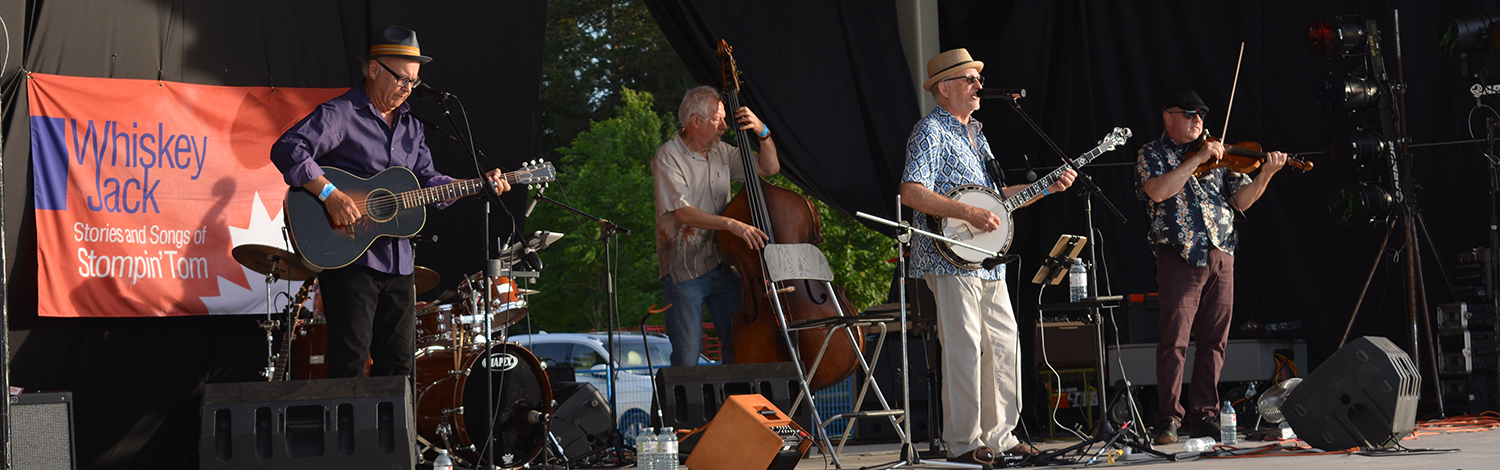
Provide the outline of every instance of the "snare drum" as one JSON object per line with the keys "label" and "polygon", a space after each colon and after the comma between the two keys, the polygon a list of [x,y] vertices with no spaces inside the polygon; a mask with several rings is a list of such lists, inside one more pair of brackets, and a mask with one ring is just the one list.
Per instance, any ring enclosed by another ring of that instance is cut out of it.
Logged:
{"label": "snare drum", "polygon": [[[493,315],[490,327],[494,331],[516,323],[526,316],[529,311],[527,301],[521,297],[519,289],[515,281],[508,277],[492,277],[491,290],[492,298],[490,311]],[[482,327],[485,319],[481,308],[481,312],[473,312],[469,310],[471,303],[477,305],[484,301],[480,284],[483,273],[475,273],[460,283],[460,292],[469,300],[461,304],[457,313],[460,323],[474,325],[473,331],[482,334]]]}
{"label": "snare drum", "polygon": [[[440,447],[448,443],[456,455],[474,462],[492,463],[503,468],[515,468],[535,460],[545,445],[548,425],[544,418],[553,412],[550,382],[538,359],[519,344],[499,343],[487,349],[459,351],[457,361],[453,349],[431,349],[419,352],[416,361],[416,427],[420,436]],[[494,463],[485,460],[487,428],[494,431],[488,444],[494,447]],[[493,400],[487,400],[486,370],[492,378],[494,389]],[[498,413],[489,410],[489,403],[498,403]],[[488,420],[491,415],[496,417],[493,423]]]}

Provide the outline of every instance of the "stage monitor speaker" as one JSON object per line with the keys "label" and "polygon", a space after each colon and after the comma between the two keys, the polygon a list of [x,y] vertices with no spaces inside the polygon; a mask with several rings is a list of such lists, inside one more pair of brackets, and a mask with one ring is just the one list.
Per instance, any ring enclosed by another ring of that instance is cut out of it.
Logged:
{"label": "stage monitor speaker", "polygon": [[207,384],[204,388],[199,454],[200,469],[313,469],[344,468],[410,470],[416,465],[415,444],[410,385],[404,377],[367,377],[296,381]]}
{"label": "stage monitor speaker", "polygon": [[12,444],[11,469],[70,470],[76,468],[73,439],[72,396],[70,392],[25,393],[11,397],[10,420]]}
{"label": "stage monitor speaker", "polygon": [[811,437],[764,396],[749,394],[729,397],[703,433],[703,437],[687,460],[686,465],[691,470],[793,470],[812,444]]}
{"label": "stage monitor speaker", "polygon": [[1392,447],[1413,430],[1420,389],[1420,375],[1407,354],[1385,338],[1368,336],[1354,340],[1339,350],[1308,376],[1287,397],[1282,410],[1293,430],[1302,439],[1314,447],[1332,451],[1357,447],[1375,449]]}
{"label": "stage monitor speaker", "polygon": [[[662,421],[657,427],[668,426],[678,429],[696,429],[709,423],[730,396],[752,394],[762,395],[782,409],[788,409],[800,390],[796,366],[789,362],[776,363],[735,364],[704,366],[668,367],[659,370],[656,379],[657,390],[664,403],[660,403]],[[694,436],[680,443],[680,452],[691,453],[699,438]],[[801,406],[795,418],[810,424],[810,406]]]}
{"label": "stage monitor speaker", "polygon": [[614,427],[614,421],[607,400],[596,387],[588,383],[574,382],[553,382],[553,396],[558,402],[550,423],[550,428],[569,460],[577,459],[589,453],[608,445],[607,436]]}

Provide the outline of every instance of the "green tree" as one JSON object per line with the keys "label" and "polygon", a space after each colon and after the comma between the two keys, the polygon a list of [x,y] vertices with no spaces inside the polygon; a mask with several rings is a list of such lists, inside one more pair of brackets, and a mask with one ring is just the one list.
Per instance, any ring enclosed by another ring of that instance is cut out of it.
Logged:
{"label": "green tree", "polygon": [[674,116],[683,92],[696,84],[654,20],[644,2],[636,0],[553,0],[548,2],[548,24],[546,32],[546,60],[542,70],[540,157],[555,158],[555,150],[569,144],[577,134],[589,128],[591,122],[600,121],[614,115],[622,100],[621,90],[626,87],[648,93],[656,97],[651,108],[658,114],[666,113]]}
{"label": "green tree", "polygon": [[660,144],[670,139],[673,128],[666,116],[652,111],[652,95],[622,88],[615,117],[594,124],[573,139],[571,145],[557,149],[560,154],[557,185],[546,194],[579,209],[612,221],[633,233],[616,237],[618,251],[606,253],[605,241],[600,239],[599,225],[557,207],[538,207],[527,224],[531,227],[566,232],[567,237],[542,254],[547,266],[539,285],[542,292],[531,297],[534,324],[550,331],[600,330],[607,327],[609,266],[613,264],[622,326],[636,325],[648,306],[662,301],[655,253],[653,187],[649,164]]}

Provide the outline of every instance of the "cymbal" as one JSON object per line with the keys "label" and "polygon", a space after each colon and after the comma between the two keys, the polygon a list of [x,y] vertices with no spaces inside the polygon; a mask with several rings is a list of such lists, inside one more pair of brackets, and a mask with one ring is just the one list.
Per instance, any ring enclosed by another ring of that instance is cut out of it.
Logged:
{"label": "cymbal", "polygon": [[416,292],[419,295],[427,292],[438,286],[441,281],[441,277],[435,270],[421,266],[415,266],[414,269]]}
{"label": "cymbal", "polygon": [[306,280],[315,276],[320,271],[306,265],[297,255],[282,249],[270,246],[253,244],[247,244],[234,247],[231,252],[234,259],[246,267],[261,274],[272,274],[281,279],[296,281]]}

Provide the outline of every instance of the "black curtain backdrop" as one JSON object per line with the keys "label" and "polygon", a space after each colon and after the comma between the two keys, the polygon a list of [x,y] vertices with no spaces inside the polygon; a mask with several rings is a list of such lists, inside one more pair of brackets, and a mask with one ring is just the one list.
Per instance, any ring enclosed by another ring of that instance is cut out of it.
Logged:
{"label": "black curtain backdrop", "polygon": [[[196,468],[201,391],[204,383],[264,380],[257,375],[266,364],[265,333],[255,324],[265,316],[248,315],[165,318],[73,319],[36,317],[36,248],[29,166],[29,135],[24,78],[18,78],[19,66],[33,72],[76,76],[166,80],[209,85],[299,87],[349,87],[360,79],[357,56],[366,53],[371,30],[394,23],[416,30],[425,54],[436,58],[421,71],[425,82],[461,97],[476,145],[494,160],[483,164],[486,170],[497,164],[512,169],[534,153],[546,10],[544,1],[496,2],[465,0],[434,5],[385,0],[217,2],[207,1],[94,2],[77,0],[35,0],[0,2],[0,16],[8,27],[9,61],[0,76],[4,106],[4,225],[8,309],[11,331],[10,384],[32,390],[69,390],[74,392],[76,451],[80,469]],[[437,270],[445,278],[440,290],[453,288],[463,276],[483,269],[483,201],[469,197],[442,211],[430,211],[424,234],[439,234],[439,241],[419,246],[417,263]],[[477,171],[461,146],[428,131],[438,170],[457,177],[474,178]],[[518,230],[507,213],[524,210],[525,192],[514,191],[494,211],[490,233],[497,238]],[[446,129],[451,128],[434,101],[412,101],[415,112]]]}
{"label": "black curtain backdrop", "polygon": [[[1391,78],[1405,72],[1408,134],[1414,144],[1470,139],[1471,79],[1462,75],[1495,63],[1495,50],[1473,53],[1466,63],[1437,57],[1438,19],[1500,10],[1500,2],[1305,1],[1185,2],[997,1],[939,0],[940,49],[965,48],[981,62],[990,87],[1026,88],[1021,105],[1070,158],[1089,150],[1114,127],[1130,127],[1135,135],[1125,146],[1102,156],[1084,170],[1128,221],[1117,220],[1097,197],[1090,207],[1077,189],[1014,213],[1017,233],[1010,252],[1023,256],[1010,278],[1029,353],[1037,303],[1066,301],[1065,287],[1041,291],[1028,281],[1060,233],[1086,235],[1092,217],[1101,295],[1156,292],[1154,256],[1146,243],[1147,205],[1137,197],[1134,164],[1139,146],[1161,135],[1160,95],[1170,86],[1194,87],[1214,111],[1205,127],[1222,136],[1241,42],[1245,48],[1226,142],[1257,141],[1270,151],[1320,152],[1333,134],[1370,124],[1366,118],[1323,115],[1314,104],[1314,85],[1321,74],[1354,72],[1360,59],[1313,60],[1305,49],[1307,25],[1316,16],[1355,14],[1378,21]],[[890,1],[844,2],[651,0],[652,10],[673,45],[701,83],[720,85],[713,43],[728,38],[745,73],[748,101],[779,135],[785,171],[820,199],[849,214],[856,210],[889,216],[904,156],[904,142],[917,118],[930,109],[916,109]],[[1383,230],[1370,225],[1338,226],[1328,214],[1329,191],[1357,179],[1373,180],[1374,171],[1339,169],[1322,155],[1313,155],[1313,172],[1281,171],[1258,203],[1239,218],[1235,324],[1301,321],[1313,366],[1335,351],[1376,255]],[[1414,148],[1415,195],[1425,226],[1420,248],[1429,310],[1453,299],[1448,280],[1460,251],[1488,245],[1489,170],[1476,144]],[[1408,346],[1412,327],[1406,313],[1400,230],[1385,253],[1350,336],[1379,335]],[[1009,184],[1024,182],[1021,156],[1027,154],[1043,175],[1060,159],[1004,102],[987,101],[977,114],[996,156],[1009,169]],[[1434,382],[1424,346],[1421,362],[1428,399]],[[1400,12],[1400,62],[1393,9]]]}

